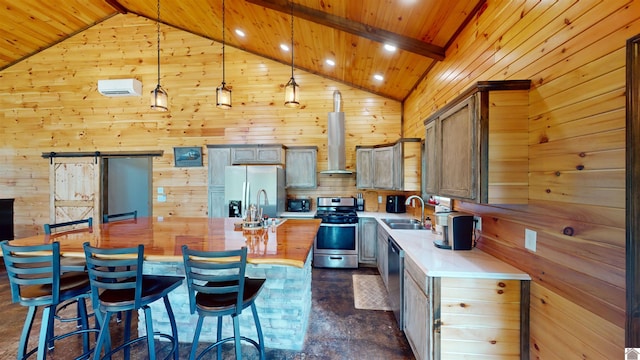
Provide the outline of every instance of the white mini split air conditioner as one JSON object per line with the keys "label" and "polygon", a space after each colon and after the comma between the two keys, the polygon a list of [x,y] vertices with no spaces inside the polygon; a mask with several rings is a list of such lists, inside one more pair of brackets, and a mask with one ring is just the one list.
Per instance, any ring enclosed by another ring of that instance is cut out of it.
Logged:
{"label": "white mini split air conditioner", "polygon": [[135,79],[116,79],[112,80],[98,80],[98,90],[102,95],[110,97],[139,96],[141,96],[142,92],[142,83]]}

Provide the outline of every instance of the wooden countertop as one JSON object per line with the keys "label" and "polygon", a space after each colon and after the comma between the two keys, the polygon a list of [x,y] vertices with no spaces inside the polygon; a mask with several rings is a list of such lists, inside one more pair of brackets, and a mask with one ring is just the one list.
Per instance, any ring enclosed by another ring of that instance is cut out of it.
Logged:
{"label": "wooden countertop", "polygon": [[84,257],[82,244],[88,240],[92,246],[111,248],[122,247],[131,247],[142,243],[145,247],[145,259],[151,261],[182,262],[181,246],[185,244],[194,249],[208,251],[216,251],[236,249],[246,245],[248,249],[248,263],[259,264],[276,264],[303,267],[312,248],[315,237],[320,225],[321,219],[288,219],[273,229],[234,231],[234,224],[242,221],[237,218],[213,218],[179,217],[160,218],[152,217],[140,217],[135,220],[125,220],[94,226],[93,231],[84,230],[76,230],[62,234],[40,235],[20,239],[12,240],[10,244],[21,245],[28,245],[48,243],[52,241],[60,241],[62,254],[71,257]]}

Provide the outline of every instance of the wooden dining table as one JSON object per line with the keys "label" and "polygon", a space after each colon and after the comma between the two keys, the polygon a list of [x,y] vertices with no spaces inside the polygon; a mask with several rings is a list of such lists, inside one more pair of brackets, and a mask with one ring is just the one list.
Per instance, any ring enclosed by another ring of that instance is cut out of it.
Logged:
{"label": "wooden dining table", "polygon": [[140,244],[145,245],[145,260],[152,261],[178,262],[182,260],[182,246],[186,245],[193,249],[207,251],[219,251],[235,249],[248,246],[248,263],[259,264],[276,264],[303,267],[313,246],[313,242],[321,221],[317,219],[280,219],[280,225],[261,228],[242,229],[242,220],[238,218],[172,217],[138,217],[138,218],[100,224],[90,229],[78,229],[58,234],[44,235],[36,235],[10,241],[16,245],[33,245],[59,241],[62,255],[69,257],[84,257],[82,244],[87,241],[93,246],[105,248],[131,247]]}

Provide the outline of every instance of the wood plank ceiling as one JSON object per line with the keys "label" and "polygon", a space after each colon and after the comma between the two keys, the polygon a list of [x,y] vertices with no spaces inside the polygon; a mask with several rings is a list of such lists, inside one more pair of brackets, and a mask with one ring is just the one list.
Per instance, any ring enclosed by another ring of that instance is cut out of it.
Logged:
{"label": "wood plank ceiling", "polygon": [[[225,0],[225,44],[286,64],[291,64],[291,54],[280,49],[281,44],[291,44],[291,11],[294,15],[294,63],[297,68],[393,99],[402,101],[436,62],[443,59],[458,32],[486,6],[486,0],[360,0],[356,1],[336,0],[298,0],[291,3],[286,0]],[[26,0],[0,0],[0,37],[0,71],[89,27],[119,13],[132,13],[155,21],[157,17],[157,0],[72,0],[56,1]],[[162,0],[160,18],[162,23],[220,42],[222,41],[222,0],[202,0],[174,1]],[[388,52],[382,48],[385,42],[397,46],[396,52]],[[384,80],[374,80],[375,73],[382,75]],[[247,34],[243,37],[236,34],[236,28]],[[329,66],[325,60],[334,60],[335,66]]]}

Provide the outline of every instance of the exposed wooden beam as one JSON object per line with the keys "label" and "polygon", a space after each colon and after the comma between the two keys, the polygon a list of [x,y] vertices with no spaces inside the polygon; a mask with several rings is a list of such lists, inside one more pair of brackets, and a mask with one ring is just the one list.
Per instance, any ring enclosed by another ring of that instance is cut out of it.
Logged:
{"label": "exposed wooden beam", "polygon": [[246,2],[281,12],[291,14],[293,5],[293,15],[300,18],[325,26],[329,27],[371,40],[382,43],[389,43],[394,45],[399,49],[434,59],[439,61],[443,60],[445,56],[445,52],[444,48],[391,32],[330,14],[297,4],[292,4],[286,0],[245,0]]}
{"label": "exposed wooden beam", "polygon": [[118,2],[118,0],[105,0],[105,2],[121,14],[125,14],[129,12],[128,9],[127,9]]}

